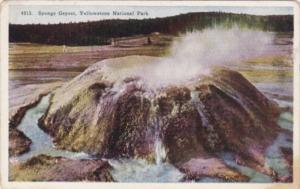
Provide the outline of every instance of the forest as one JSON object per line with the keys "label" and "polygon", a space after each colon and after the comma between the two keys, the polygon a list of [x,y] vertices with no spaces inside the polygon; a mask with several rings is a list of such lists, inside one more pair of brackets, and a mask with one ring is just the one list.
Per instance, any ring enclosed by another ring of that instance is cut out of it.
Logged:
{"label": "forest", "polygon": [[46,44],[75,46],[80,45],[102,45],[109,44],[114,37],[123,37],[141,34],[149,34],[155,32],[159,32],[165,34],[177,35],[181,33],[190,32],[196,30],[201,30],[208,27],[218,26],[229,27],[236,25],[240,27],[247,28],[260,29],[265,31],[284,32],[288,32],[293,31],[293,15],[279,15],[261,16],[244,14],[240,14],[217,12],[200,12],[196,13],[190,13],[167,17],[161,18],[144,19],[142,20],[134,19],[124,20],[118,19],[72,23],[46,24],[9,24],[9,42],[26,42]]}

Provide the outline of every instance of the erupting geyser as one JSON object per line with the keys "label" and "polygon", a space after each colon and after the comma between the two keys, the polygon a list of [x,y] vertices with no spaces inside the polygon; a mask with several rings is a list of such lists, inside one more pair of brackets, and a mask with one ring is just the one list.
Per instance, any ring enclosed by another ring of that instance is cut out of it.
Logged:
{"label": "erupting geyser", "polygon": [[[230,29],[219,28],[209,29],[205,29],[201,31],[189,33],[173,42],[170,52],[170,56],[154,60],[143,60],[142,58],[123,61],[114,60],[109,60],[109,64],[102,63],[104,72],[109,72],[109,77],[116,79],[123,79],[126,77],[139,77],[144,80],[146,85],[151,88],[157,88],[169,85],[185,84],[187,82],[192,79],[197,79],[204,74],[209,74],[210,69],[215,66],[225,66],[231,64],[237,64],[250,58],[258,57],[263,55],[267,55],[274,50],[273,44],[274,38],[274,33],[242,29],[237,27]],[[125,63],[128,61],[133,63]]]}
{"label": "erupting geyser", "polygon": [[[180,171],[185,173],[185,179],[196,179],[205,176],[211,176],[234,181],[246,181],[247,177],[228,167],[218,157],[218,153],[225,151],[233,152],[240,161],[257,170],[268,175],[274,176],[272,168],[265,166],[264,154],[266,149],[277,136],[278,128],[276,123],[279,112],[277,104],[267,98],[240,74],[230,70],[212,67],[218,65],[233,63],[266,53],[269,45],[273,41],[272,34],[235,28],[230,30],[216,29],[208,29],[201,32],[189,34],[174,44],[171,56],[167,58],[158,58],[142,56],[132,56],[106,60],[93,65],[71,81],[54,92],[48,111],[40,120],[40,127],[51,134],[57,147],[73,151],[82,151],[96,156],[115,159],[124,158],[142,158],[160,164],[166,161],[176,166]],[[171,175],[169,180],[182,179],[183,174],[176,172],[175,176]],[[111,162],[112,166],[119,167],[116,162]],[[204,164],[209,169],[202,169]],[[198,166],[193,166],[195,162]]]}

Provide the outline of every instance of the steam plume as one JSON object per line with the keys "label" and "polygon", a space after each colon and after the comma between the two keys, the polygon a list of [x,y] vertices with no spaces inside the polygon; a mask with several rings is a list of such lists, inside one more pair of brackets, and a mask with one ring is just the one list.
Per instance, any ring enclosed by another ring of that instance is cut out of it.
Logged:
{"label": "steam plume", "polygon": [[233,64],[252,58],[266,54],[272,46],[274,38],[273,33],[260,31],[242,29],[235,27],[230,29],[218,28],[207,29],[197,32],[189,33],[177,41],[174,42],[171,48],[171,56],[148,66],[142,73],[143,73],[142,77],[151,85],[164,85],[180,83],[196,77],[200,75],[209,73],[210,68],[219,65],[224,65]]}

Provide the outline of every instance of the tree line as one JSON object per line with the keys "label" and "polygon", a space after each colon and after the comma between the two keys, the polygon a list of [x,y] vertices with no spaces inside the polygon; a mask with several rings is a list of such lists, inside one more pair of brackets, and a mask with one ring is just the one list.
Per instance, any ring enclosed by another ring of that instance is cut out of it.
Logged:
{"label": "tree line", "polygon": [[24,25],[20,24],[9,24],[9,42],[25,42],[60,45],[99,45],[110,44],[111,38],[118,37],[123,37],[141,34],[149,34],[154,32],[158,32],[166,34],[178,35],[178,34],[220,25],[224,27],[230,27],[237,24],[240,27],[260,29],[266,31],[285,32],[289,32],[293,31],[293,15],[277,15],[263,16],[217,12],[203,12],[199,13],[190,13],[167,17],[161,18],[156,18],[139,20],[135,19],[124,20],[118,19],[72,23],[48,24],[28,24]]}

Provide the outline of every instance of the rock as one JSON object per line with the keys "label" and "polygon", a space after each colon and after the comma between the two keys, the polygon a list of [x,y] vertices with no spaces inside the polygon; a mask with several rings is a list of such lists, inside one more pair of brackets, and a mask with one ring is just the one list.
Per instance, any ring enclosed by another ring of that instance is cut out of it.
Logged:
{"label": "rock", "polygon": [[201,143],[202,139],[201,130],[201,119],[196,109],[190,101],[179,107],[176,112],[173,107],[173,113],[168,115],[169,116],[162,117],[163,122],[161,127],[164,129],[163,136],[163,142],[167,150],[168,158],[170,162],[175,163],[188,160],[192,157],[199,155],[205,156],[206,152]]}
{"label": "rock", "polygon": [[112,177],[109,172],[110,166],[106,161],[98,160],[73,160],[60,157],[52,157],[44,155],[40,155],[30,159],[24,163],[11,165],[10,172],[10,180],[13,181],[103,181],[108,182],[113,181]]}
{"label": "rock", "polygon": [[227,167],[223,162],[216,158],[206,158],[208,159],[198,158],[196,159],[192,158],[181,166],[180,169],[182,172],[186,173],[186,179],[195,180],[193,179],[198,179],[202,177],[215,177],[220,178],[227,181],[234,182],[247,182],[249,179],[235,170]]}
{"label": "rock", "polygon": [[114,127],[108,142],[109,144],[108,151],[110,156],[115,157],[121,156],[125,157],[146,156],[152,152],[152,148],[147,145],[151,143],[151,138],[147,134],[149,128],[148,121],[149,114],[151,103],[149,100],[144,97],[138,91],[134,93],[127,93],[119,98],[116,105],[116,109],[114,123]]}
{"label": "rock", "polygon": [[[210,151],[223,148],[226,150],[232,151],[247,159],[251,159],[264,166],[264,152],[267,146],[269,146],[277,136],[279,129],[276,122],[279,115],[279,109],[277,104],[270,100],[261,93],[249,82],[240,74],[236,72],[228,70],[216,70],[211,77],[206,78],[200,82],[196,89],[199,93],[199,99],[201,102],[204,116],[208,119],[208,125],[212,131],[206,134],[207,138],[213,133],[220,142],[215,142],[214,149],[209,145],[204,146]],[[204,140],[209,142],[209,137]]]}
{"label": "rock", "polygon": [[285,159],[287,160],[289,165],[291,165],[290,168],[291,170],[293,166],[292,167],[293,163],[293,149],[289,148],[282,147],[280,148],[283,154]]}
{"label": "rock", "polygon": [[[288,168],[291,173],[293,172],[293,149],[289,148],[280,147],[281,151],[282,152],[284,157],[288,164]],[[287,176],[279,177],[278,180],[280,182],[293,182],[293,175],[289,175],[291,176]]]}
{"label": "rock", "polygon": [[[120,156],[125,157],[142,156],[151,150],[150,148],[147,149],[148,140],[147,133],[147,120],[150,106],[150,102],[142,96],[142,91],[132,82],[125,85],[122,94],[117,94],[113,91],[109,91],[109,87],[103,91],[92,89],[95,84],[90,85],[86,90],[84,95],[80,95],[70,104],[61,108],[53,115],[41,119],[40,124],[41,128],[48,132],[55,138],[55,142],[58,146],[69,150],[78,151],[84,151],[93,154],[104,155],[108,157],[114,156],[115,157]],[[100,94],[105,91],[106,93]]]}
{"label": "rock", "polygon": [[277,182],[284,182],[289,183],[293,182],[293,177],[291,176],[281,176],[283,177],[278,177]]}
{"label": "rock", "polygon": [[26,152],[30,150],[30,148],[31,140],[28,138],[20,131],[15,128],[9,128],[9,156],[17,156]]}
{"label": "rock", "polygon": [[180,167],[193,158],[202,159],[215,158],[219,152],[228,151],[236,154],[240,157],[239,161],[258,169],[271,175],[273,171],[266,168],[262,168],[265,164],[264,152],[277,136],[278,132],[277,120],[279,113],[278,105],[266,97],[239,73],[230,70],[220,69],[212,70],[211,74],[194,81],[185,86],[170,86],[154,89],[146,85],[141,77],[127,76],[128,67],[132,63],[126,63],[124,68],[119,63],[128,59],[124,58],[114,59],[109,61],[97,63],[69,82],[64,85],[54,93],[49,109],[40,120],[40,127],[53,136],[56,144],[60,148],[75,151],[82,151],[102,157],[143,157],[148,159],[154,155],[154,145],[157,137],[161,138],[166,149],[168,161]]}

